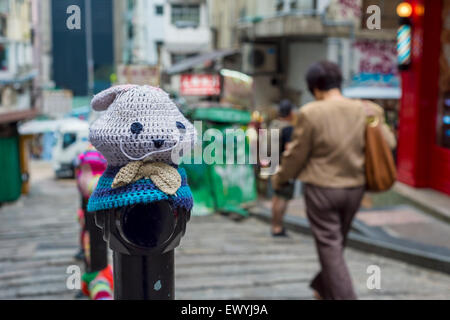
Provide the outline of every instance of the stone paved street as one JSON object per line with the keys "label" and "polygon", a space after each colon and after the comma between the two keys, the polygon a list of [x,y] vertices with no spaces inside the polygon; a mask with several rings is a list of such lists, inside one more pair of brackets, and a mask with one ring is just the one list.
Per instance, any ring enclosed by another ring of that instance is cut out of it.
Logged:
{"label": "stone paved street", "polygon": [[[390,235],[396,238],[402,238],[434,246],[441,247],[450,248],[450,224],[434,217],[415,206],[409,200],[409,203],[394,203],[396,199],[393,201],[389,199],[389,203],[378,201],[377,206],[371,204],[367,207],[362,207],[355,217],[369,227],[377,227],[381,228]],[[306,210],[303,197],[293,199],[289,202],[286,214],[290,216],[306,218]],[[271,210],[271,200],[265,200],[258,203],[267,210]],[[366,196],[363,201],[363,204],[372,201],[370,196]],[[376,198],[387,198],[385,194],[377,194]],[[446,205],[450,207],[449,197]],[[434,201],[430,198],[430,202]]]}
{"label": "stone paved street", "polygon": [[[241,222],[234,222],[225,217],[216,215],[205,217],[193,217],[188,227],[187,233],[176,253],[176,299],[312,299],[311,292],[308,288],[308,282],[318,267],[313,241],[310,237],[292,233],[288,239],[272,239],[267,225],[254,219],[248,219]],[[74,181],[70,180],[55,181],[47,164],[33,164],[31,193],[15,203],[0,208],[0,299],[73,299],[76,292],[66,289],[66,268],[76,263],[71,256],[77,251],[78,227],[76,219],[78,196]],[[400,262],[348,249],[347,256],[357,292],[362,299],[450,299],[450,276],[409,265]],[[368,290],[366,286],[366,268],[374,264],[381,267],[381,290]]]}

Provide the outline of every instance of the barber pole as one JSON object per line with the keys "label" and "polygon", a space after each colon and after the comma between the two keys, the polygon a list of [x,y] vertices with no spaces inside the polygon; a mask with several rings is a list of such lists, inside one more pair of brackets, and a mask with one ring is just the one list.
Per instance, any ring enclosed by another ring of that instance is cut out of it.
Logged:
{"label": "barber pole", "polygon": [[407,24],[404,24],[399,27],[397,37],[397,45],[398,63],[400,69],[405,69],[409,67],[411,63],[411,25]]}

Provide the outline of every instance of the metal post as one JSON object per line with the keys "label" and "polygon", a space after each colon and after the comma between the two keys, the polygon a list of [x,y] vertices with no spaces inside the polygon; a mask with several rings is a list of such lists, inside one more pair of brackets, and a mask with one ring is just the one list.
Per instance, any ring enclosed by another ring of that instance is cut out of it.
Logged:
{"label": "metal post", "polygon": [[107,267],[108,263],[107,254],[107,245],[102,236],[102,230],[95,225],[95,215],[86,211],[85,216],[86,229],[89,234],[90,252],[90,261],[86,268],[87,272],[94,272],[103,270]]}
{"label": "metal post", "polygon": [[167,253],[144,256],[138,256],[122,254],[118,252],[114,252],[113,256],[114,266],[114,298],[117,300],[173,300],[175,287],[174,280],[174,249]]}
{"label": "metal post", "polygon": [[186,230],[186,224],[190,217],[190,212],[183,209],[174,209],[168,201],[161,201],[148,204],[139,204],[120,208],[105,212],[96,212],[95,217],[97,225],[103,230],[104,239],[108,242],[110,247],[113,251],[114,299],[119,300],[174,300],[174,249],[179,245],[180,241]]}
{"label": "metal post", "polygon": [[84,253],[89,256],[89,261],[85,261],[85,270],[90,273],[103,270],[107,267],[108,263],[107,249],[107,245],[103,238],[102,234],[102,230],[95,224],[95,213],[87,212],[86,208],[87,204],[87,200],[83,199],[83,209],[85,213],[85,228],[89,236],[89,253]]}

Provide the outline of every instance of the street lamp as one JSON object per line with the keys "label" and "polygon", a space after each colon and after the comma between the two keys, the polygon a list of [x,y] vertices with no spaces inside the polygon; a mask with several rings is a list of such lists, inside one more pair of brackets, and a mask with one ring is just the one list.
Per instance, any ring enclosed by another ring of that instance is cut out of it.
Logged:
{"label": "street lamp", "polygon": [[407,18],[411,16],[413,10],[411,4],[407,2],[401,2],[397,7],[396,12],[397,10],[397,15],[402,18]]}
{"label": "street lamp", "polygon": [[410,68],[411,64],[411,57],[412,27],[410,17],[413,11],[411,4],[407,2],[401,2],[397,7],[397,13],[400,18],[400,25],[397,32],[397,51],[398,65],[400,70],[406,70]]}

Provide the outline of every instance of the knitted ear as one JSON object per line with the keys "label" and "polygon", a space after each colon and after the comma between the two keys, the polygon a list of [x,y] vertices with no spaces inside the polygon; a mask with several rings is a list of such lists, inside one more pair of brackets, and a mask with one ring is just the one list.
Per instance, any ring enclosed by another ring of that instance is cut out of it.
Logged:
{"label": "knitted ear", "polygon": [[95,95],[91,102],[91,105],[94,111],[103,111],[107,109],[113,103],[115,99],[119,94],[128,90],[136,86],[137,85],[118,85],[105,90]]}

